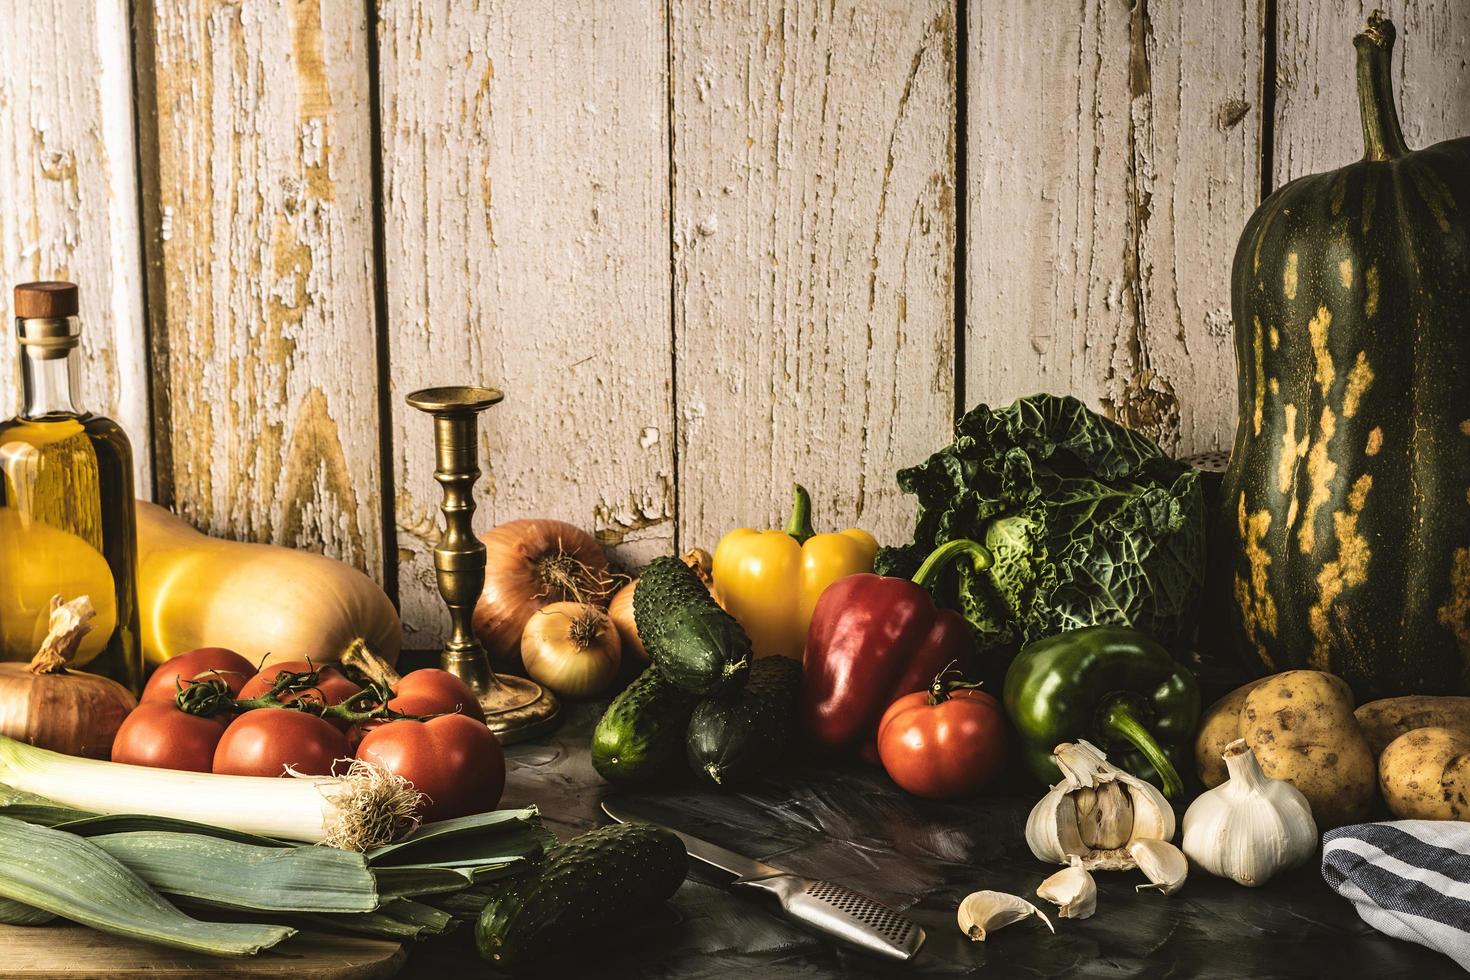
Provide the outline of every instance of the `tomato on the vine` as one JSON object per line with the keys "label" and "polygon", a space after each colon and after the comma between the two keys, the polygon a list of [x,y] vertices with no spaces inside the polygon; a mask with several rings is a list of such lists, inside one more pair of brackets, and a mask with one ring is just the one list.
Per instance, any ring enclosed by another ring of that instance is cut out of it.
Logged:
{"label": "tomato on the vine", "polygon": [[[335,666],[309,664],[305,661],[287,661],[273,664],[262,669],[247,681],[238,694],[239,699],[250,699],[266,694],[272,687],[281,673],[305,673],[318,670],[317,684],[307,690],[280,695],[279,700],[285,703],[291,703],[303,698],[325,706],[337,705],[363,690]],[[349,721],[333,719],[331,723],[340,730],[345,731],[350,725]]]}
{"label": "tomato on the vine", "polygon": [[351,757],[346,736],[331,723],[301,710],[285,708],[260,708],[244,712],[226,728],[215,750],[212,771],[220,774],[263,776],[284,776],[288,768],[302,775],[332,775],[335,761]]}
{"label": "tomato on the vine", "polygon": [[180,710],[172,701],[144,701],[130,712],[114,737],[110,759],[117,763],[200,772],[210,772],[217,745],[226,730],[226,719],[193,715]]}
{"label": "tomato on the vine", "polygon": [[157,667],[145,685],[139,700],[143,702],[159,701],[172,702],[177,694],[179,681],[185,682],[202,677],[206,679],[216,677],[225,682],[232,696],[237,696],[242,688],[257,672],[257,668],[235,651],[220,647],[203,647],[173,657]]}
{"label": "tomato on the vine", "polygon": [[1005,764],[1008,736],[1001,702],[987,692],[950,681],[942,673],[929,690],[912,693],[898,699],[887,709],[879,722],[877,744],[882,764],[895,783],[913,795],[933,799],[953,799],[973,794],[996,778]]}
{"label": "tomato on the vine", "polygon": [[482,707],[474,693],[464,681],[450,672],[436,668],[422,668],[404,675],[393,688],[394,696],[388,703],[389,708],[400,713],[421,716],[454,713],[462,714],[483,723],[485,719]]}
{"label": "tomato on the vine", "polygon": [[426,721],[396,720],[365,733],[355,757],[380,765],[410,781],[427,799],[422,815],[426,822],[493,810],[498,803],[505,784],[505,760],[498,740],[483,723],[459,714],[449,714]]}

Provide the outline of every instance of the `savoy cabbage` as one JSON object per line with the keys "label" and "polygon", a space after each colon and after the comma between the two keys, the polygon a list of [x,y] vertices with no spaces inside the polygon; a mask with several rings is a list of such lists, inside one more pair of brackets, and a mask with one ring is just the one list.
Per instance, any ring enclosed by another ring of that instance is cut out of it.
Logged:
{"label": "savoy cabbage", "polygon": [[980,541],[992,552],[993,566],[978,574],[964,561],[942,575],[935,587],[938,600],[961,611],[978,632],[982,651],[1005,650],[1054,633],[1099,624],[1129,625],[1151,634],[1165,645],[1177,648],[1191,638],[1205,573],[1204,503],[1196,469],[1166,457],[1153,441],[1095,413],[1075,398],[1038,394],[996,411],[981,404],[957,422],[955,441],[921,464],[898,471],[900,489],[917,496],[918,508],[913,544],[880,553],[880,572],[909,575],[936,546],[962,537]]}

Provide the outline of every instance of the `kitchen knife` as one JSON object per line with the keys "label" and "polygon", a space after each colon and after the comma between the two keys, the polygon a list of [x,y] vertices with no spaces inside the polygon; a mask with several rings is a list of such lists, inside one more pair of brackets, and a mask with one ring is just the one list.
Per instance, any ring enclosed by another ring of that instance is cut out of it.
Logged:
{"label": "kitchen knife", "polygon": [[871,898],[832,882],[810,879],[783,871],[661,824],[639,812],[637,804],[622,800],[606,800],[601,806],[608,816],[621,823],[640,822],[653,824],[674,833],[684,844],[689,855],[706,864],[736,876],[733,886],[773,893],[788,916],[826,934],[879,955],[906,961],[916,954],[926,938],[923,930],[904,916]]}

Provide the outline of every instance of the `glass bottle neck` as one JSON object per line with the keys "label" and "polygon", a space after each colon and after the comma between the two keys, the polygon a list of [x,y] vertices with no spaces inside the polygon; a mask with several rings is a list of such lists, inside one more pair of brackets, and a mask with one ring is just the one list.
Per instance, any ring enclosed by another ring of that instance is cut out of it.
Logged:
{"label": "glass bottle neck", "polygon": [[29,419],[40,419],[57,416],[80,416],[83,412],[80,403],[79,380],[73,364],[76,356],[76,348],[66,351],[65,356],[42,358],[34,356],[33,349],[22,347],[21,359],[23,402],[22,417]]}

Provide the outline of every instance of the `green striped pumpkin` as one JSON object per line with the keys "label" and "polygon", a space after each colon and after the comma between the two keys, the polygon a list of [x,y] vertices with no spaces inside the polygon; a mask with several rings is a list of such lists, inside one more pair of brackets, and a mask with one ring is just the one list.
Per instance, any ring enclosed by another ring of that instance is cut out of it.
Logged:
{"label": "green striped pumpkin", "polygon": [[1272,194],[1249,220],[1233,261],[1232,298],[1239,377],[1239,423],[1222,494],[1220,525],[1236,638],[1255,667],[1273,671],[1305,667],[1334,671],[1347,679],[1360,699],[1409,693],[1470,693],[1470,220],[1470,138],[1453,139],[1416,152],[1406,148],[1396,113],[1389,72],[1395,27],[1376,13],[1355,42],[1365,158],[1337,171],[1297,179]]}

